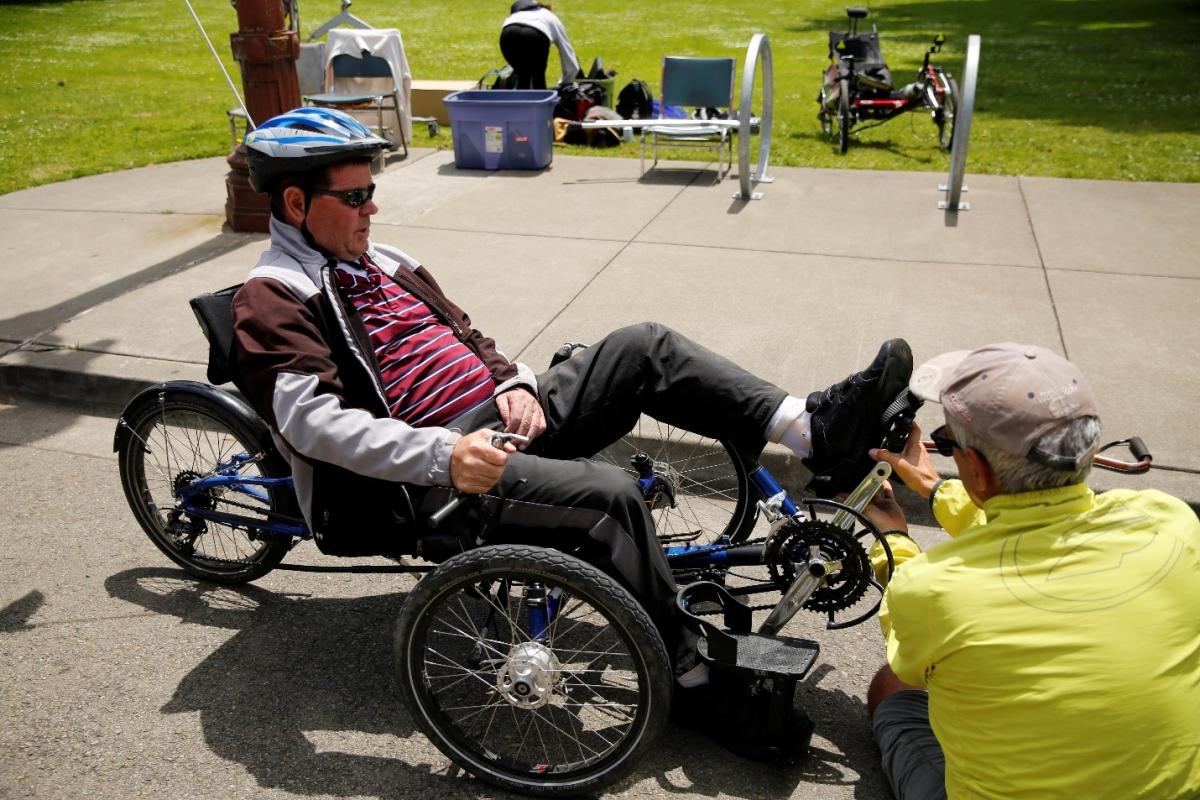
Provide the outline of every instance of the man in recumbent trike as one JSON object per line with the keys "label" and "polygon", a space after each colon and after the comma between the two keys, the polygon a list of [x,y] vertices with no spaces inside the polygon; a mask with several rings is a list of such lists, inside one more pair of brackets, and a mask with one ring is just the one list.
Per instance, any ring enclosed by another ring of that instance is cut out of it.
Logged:
{"label": "man in recumbent trike", "polygon": [[[541,374],[508,359],[493,340],[476,330],[416,258],[370,240],[371,218],[377,211],[369,161],[387,143],[339,112],[304,107],[267,121],[246,137],[251,184],[271,196],[270,245],[233,301],[237,360],[251,403],[267,423],[291,467],[301,509],[323,552],[342,556],[398,552],[396,484],[404,484],[422,514],[440,508],[452,490],[477,496],[488,526],[475,543],[522,542],[578,553],[638,599],[666,643],[671,671],[691,687],[691,705],[707,704],[701,722],[718,739],[752,753],[761,739],[761,709],[745,698],[723,703],[696,662],[695,637],[683,631],[675,605],[676,587],[642,495],[627,473],[589,458],[625,434],[643,413],[696,433],[729,442],[743,458],[754,459],[769,441],[787,445],[814,473],[812,488],[825,497],[853,488],[874,464],[866,452],[881,443],[883,412],[908,385],[913,359],[905,341],[889,340],[868,367],[828,389],[800,399],[660,324],[648,323],[620,329]],[[505,650],[503,674],[491,681],[510,706],[536,709],[551,704],[553,692],[538,676],[559,675],[562,660],[535,636],[518,650]],[[553,610],[560,597],[585,597],[581,591],[529,598],[527,607]],[[525,436],[529,444],[492,446],[497,430]],[[447,630],[496,624],[489,611],[484,622],[472,618],[446,623]],[[438,680],[428,674],[407,691],[433,693]],[[477,733],[456,717],[465,751]],[[437,744],[453,756],[461,755],[452,736]],[[810,731],[799,717],[791,727],[800,739]],[[486,666],[493,662],[477,652],[462,657]],[[482,595],[477,586],[461,595],[468,604]],[[581,747],[571,764],[591,758]],[[486,770],[463,755],[475,773]],[[417,719],[425,727],[448,721]],[[486,574],[487,563],[470,568]]]}

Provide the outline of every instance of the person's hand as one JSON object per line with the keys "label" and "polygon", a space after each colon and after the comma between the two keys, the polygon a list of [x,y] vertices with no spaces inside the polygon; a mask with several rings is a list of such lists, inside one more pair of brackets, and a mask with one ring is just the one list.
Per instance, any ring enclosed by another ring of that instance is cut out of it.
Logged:
{"label": "person's hand", "polygon": [[531,441],[545,431],[546,425],[544,413],[536,396],[525,387],[516,387],[501,394],[494,399],[501,418],[505,425],[505,432],[517,433],[528,437]]}
{"label": "person's hand", "polygon": [[939,478],[938,474],[927,452],[921,442],[921,430],[914,422],[904,450],[900,453],[894,453],[883,448],[869,450],[870,456],[878,461],[886,462],[892,467],[894,475],[898,477],[911,489],[924,498],[928,498]]}
{"label": "person's hand", "polygon": [[908,533],[908,524],[902,509],[895,498],[894,491],[890,481],[885,481],[882,487],[872,500],[863,510],[863,514],[882,532],[900,531]]}
{"label": "person's hand", "polygon": [[516,452],[515,445],[506,442],[502,448],[496,448],[490,443],[495,431],[482,429],[461,437],[452,449],[450,468],[450,475],[453,486],[461,492],[469,494],[479,494],[491,489],[499,480],[503,473],[510,454]]}

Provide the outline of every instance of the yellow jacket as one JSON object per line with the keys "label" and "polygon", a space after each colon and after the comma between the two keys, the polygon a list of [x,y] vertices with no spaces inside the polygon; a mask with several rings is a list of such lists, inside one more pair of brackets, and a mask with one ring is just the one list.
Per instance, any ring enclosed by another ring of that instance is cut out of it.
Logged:
{"label": "yellow jacket", "polygon": [[932,507],[939,522],[954,538],[908,560],[891,578],[880,614],[890,666],[903,681],[928,688],[931,724],[945,753],[949,798],[1172,798],[1200,796],[1200,521],[1186,504],[1159,491],[1110,491],[1098,496],[1084,485],[991,498],[978,509],[958,481],[945,481],[936,492]]}

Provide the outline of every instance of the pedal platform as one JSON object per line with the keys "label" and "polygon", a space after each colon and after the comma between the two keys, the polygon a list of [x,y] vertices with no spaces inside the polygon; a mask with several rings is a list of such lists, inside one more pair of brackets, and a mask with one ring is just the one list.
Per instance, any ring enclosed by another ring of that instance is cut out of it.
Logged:
{"label": "pedal platform", "polygon": [[[821,649],[816,641],[783,636],[758,634],[750,631],[752,611],[722,586],[708,581],[699,581],[681,588],[677,595],[677,604],[684,615],[684,622],[701,637],[696,649],[701,658],[717,666],[761,677],[773,677],[794,681],[803,678],[811,668]],[[720,613],[724,626],[718,626],[700,614]]]}
{"label": "pedal platform", "polygon": [[739,671],[751,672],[759,675],[802,679],[812,667],[819,653],[819,644],[810,640],[779,636],[770,636],[754,633],[743,633],[725,632],[725,636],[733,640],[732,654],[733,662],[729,663],[712,655],[710,651],[710,639],[706,637],[699,641],[697,651],[702,658]]}

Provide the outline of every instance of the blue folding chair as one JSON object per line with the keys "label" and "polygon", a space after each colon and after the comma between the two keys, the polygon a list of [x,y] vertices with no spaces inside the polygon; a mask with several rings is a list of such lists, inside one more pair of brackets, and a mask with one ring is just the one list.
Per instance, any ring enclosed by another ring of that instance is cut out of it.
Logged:
{"label": "blue folding chair", "polygon": [[[733,58],[707,58],[668,56],[663,61],[659,118],[663,118],[664,108],[669,105],[687,108],[712,109],[729,115],[732,105],[735,66]],[[727,166],[720,173],[722,178],[732,167],[732,137],[728,128],[707,124],[698,119],[695,125],[663,127],[648,125],[641,129],[641,171],[645,174],[645,150],[648,137],[653,149],[653,167],[658,164],[658,146],[695,148],[716,151],[719,170],[722,165],[722,150],[727,152]]]}

